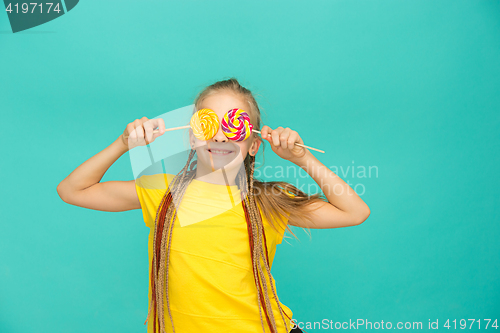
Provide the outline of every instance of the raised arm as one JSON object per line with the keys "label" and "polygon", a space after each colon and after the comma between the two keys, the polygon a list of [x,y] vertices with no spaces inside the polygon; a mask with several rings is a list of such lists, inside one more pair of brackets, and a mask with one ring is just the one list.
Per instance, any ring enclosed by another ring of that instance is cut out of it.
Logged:
{"label": "raised arm", "polygon": [[328,200],[328,202],[320,202],[311,204],[311,218],[314,223],[299,220],[291,221],[290,224],[300,227],[316,229],[346,227],[362,224],[370,215],[370,210],[368,206],[347,183],[329,169],[308,151],[302,159],[296,162],[298,166],[305,170],[315,181],[320,187]]}
{"label": "raised arm", "polygon": [[[63,180],[57,185],[57,192],[63,201],[73,205],[96,210],[107,211],[124,211],[141,208],[135,187],[135,180],[125,181],[116,181],[100,182],[105,173],[116,160],[130,149],[151,143],[165,132],[165,125],[162,118],[149,120],[148,118],[144,117],[128,124],[123,134],[119,137],[110,145],[80,165]],[[160,130],[157,134],[152,132],[156,127]]]}
{"label": "raised arm", "polygon": [[290,218],[289,224],[294,226],[315,229],[320,229],[346,227],[362,224],[370,215],[370,210],[368,206],[356,193],[350,186],[318,160],[310,151],[294,144],[297,143],[304,144],[297,132],[287,128],[279,127],[273,130],[267,125],[262,127],[261,134],[262,138],[268,141],[271,145],[272,150],[279,156],[295,164],[306,171],[320,187],[327,198],[328,202],[321,202],[313,203],[309,205],[310,212],[308,214],[313,223],[307,221],[296,216]]}

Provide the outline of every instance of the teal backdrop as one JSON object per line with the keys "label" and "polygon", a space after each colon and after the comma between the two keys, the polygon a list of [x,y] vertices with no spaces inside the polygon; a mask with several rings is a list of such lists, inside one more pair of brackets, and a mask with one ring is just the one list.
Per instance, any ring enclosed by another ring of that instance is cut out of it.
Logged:
{"label": "teal backdrop", "polygon": [[[0,332],[144,332],[148,303],[147,229],[139,210],[116,213],[89,210],[65,204],[56,193],[56,185],[80,164],[112,143],[132,120],[145,116],[151,118],[192,103],[197,93],[210,83],[233,76],[255,93],[265,113],[264,125],[295,128],[307,144],[327,151],[313,154],[355,188],[371,209],[371,216],[360,226],[323,230],[294,230],[300,239],[289,238],[278,247],[273,270],[281,301],[292,309],[298,322],[347,322],[361,319],[373,322],[421,322],[426,331],[430,319],[445,331],[444,321],[466,319],[481,319],[481,330],[485,330],[485,319],[500,319],[500,197],[498,169],[500,142],[500,2],[491,0],[269,1],[109,1],[83,0],[69,13],[38,27],[13,34],[5,11],[0,12],[1,204],[0,257]],[[108,170],[102,181],[134,179],[127,153]],[[264,165],[294,167],[274,154],[267,143]],[[314,184],[311,178],[285,177],[306,187]],[[324,331],[316,326],[307,332]]]}

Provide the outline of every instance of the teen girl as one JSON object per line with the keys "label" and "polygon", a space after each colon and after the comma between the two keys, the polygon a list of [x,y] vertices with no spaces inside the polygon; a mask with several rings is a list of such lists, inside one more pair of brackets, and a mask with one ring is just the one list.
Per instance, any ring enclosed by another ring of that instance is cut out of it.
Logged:
{"label": "teen girl", "polygon": [[[213,137],[207,141],[199,140],[190,129],[190,154],[185,166],[177,175],[169,174],[143,175],[136,180],[100,182],[107,169],[123,154],[134,147],[151,143],[166,132],[162,119],[139,119],[127,125],[124,133],[106,148],[80,165],[58,185],[57,190],[61,198],[67,203],[91,209],[106,211],[124,211],[141,208],[146,225],[150,227],[149,246],[150,283],[149,292],[148,332],[222,332],[241,333],[269,332],[276,333],[301,332],[292,322],[292,312],[278,300],[275,282],[270,273],[276,247],[289,225],[306,228],[334,228],[358,225],[367,219],[371,211],[360,197],[342,180],[313,156],[310,151],[294,144],[303,142],[298,133],[289,128],[261,126],[260,110],[251,92],[232,78],[209,85],[195,99],[196,110],[212,109],[221,120],[228,111],[236,108],[247,111],[254,129],[261,130],[261,138],[253,131],[245,141],[231,141],[219,127]],[[269,143],[274,153],[304,169],[322,189],[327,200],[318,194],[310,196],[287,182],[261,182],[253,177],[255,157],[264,140]]]}

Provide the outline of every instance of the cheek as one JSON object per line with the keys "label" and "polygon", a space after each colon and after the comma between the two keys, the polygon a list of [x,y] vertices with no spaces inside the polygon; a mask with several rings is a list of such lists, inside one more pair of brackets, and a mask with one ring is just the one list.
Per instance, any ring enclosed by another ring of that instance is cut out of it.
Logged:
{"label": "cheek", "polygon": [[249,150],[249,146],[245,143],[237,143],[238,146],[242,154],[246,154]]}
{"label": "cheek", "polygon": [[201,147],[206,147],[207,145],[207,141],[204,141],[200,140],[197,138],[193,136],[194,147],[195,149]]}

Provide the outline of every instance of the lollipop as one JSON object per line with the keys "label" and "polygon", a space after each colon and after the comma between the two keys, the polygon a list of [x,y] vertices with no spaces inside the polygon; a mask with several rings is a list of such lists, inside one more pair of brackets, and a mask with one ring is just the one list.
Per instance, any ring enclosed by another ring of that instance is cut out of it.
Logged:
{"label": "lollipop", "polygon": [[191,119],[190,124],[193,131],[194,136],[200,140],[208,140],[215,136],[218,130],[219,126],[219,121],[218,116],[213,110],[209,109],[201,109],[194,114]]}
{"label": "lollipop", "polygon": [[224,115],[221,126],[224,133],[228,138],[234,141],[244,141],[250,136],[252,132],[253,126],[250,122],[249,115],[245,111],[235,108],[230,110]]}
{"label": "lollipop", "polygon": [[[235,108],[230,110],[224,115],[221,126],[224,134],[231,140],[239,142],[243,141],[249,138],[252,132],[260,134],[262,133],[260,131],[253,129],[249,116],[246,112],[237,108]],[[219,119],[217,114],[212,109],[201,109],[191,116],[190,125],[171,128],[163,130],[166,132],[182,129],[192,128],[194,136],[201,140],[207,141],[214,137],[218,131],[219,125]],[[323,153],[324,151],[295,142],[295,145]],[[153,130],[153,134],[160,132],[160,130]],[[271,136],[268,132],[268,137]],[[124,137],[127,139],[128,135]]]}

